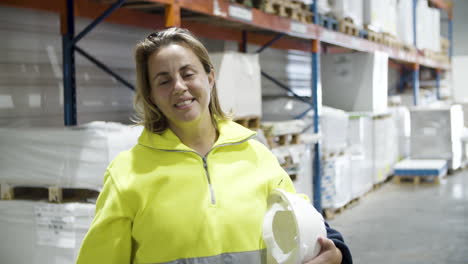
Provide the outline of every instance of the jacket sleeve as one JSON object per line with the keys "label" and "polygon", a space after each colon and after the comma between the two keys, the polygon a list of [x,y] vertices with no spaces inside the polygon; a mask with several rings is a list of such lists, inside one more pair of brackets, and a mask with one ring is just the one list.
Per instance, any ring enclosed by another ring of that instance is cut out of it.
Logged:
{"label": "jacket sleeve", "polygon": [[128,204],[126,204],[114,181],[108,169],[105,175],[104,185],[96,204],[96,213],[90,228],[83,241],[76,264],[131,264],[132,239],[131,238],[132,214]]}
{"label": "jacket sleeve", "polygon": [[328,238],[333,241],[336,247],[341,251],[342,255],[342,264],[352,264],[352,257],[349,249],[345,243],[343,238],[341,234],[337,231],[330,227],[328,223],[326,222],[325,222],[327,234],[327,238]]}

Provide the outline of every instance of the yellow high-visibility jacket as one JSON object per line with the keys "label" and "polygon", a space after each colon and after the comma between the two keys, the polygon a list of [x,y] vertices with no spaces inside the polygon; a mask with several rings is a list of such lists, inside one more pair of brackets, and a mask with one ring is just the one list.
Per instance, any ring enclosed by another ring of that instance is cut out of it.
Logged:
{"label": "yellow high-visibility jacket", "polygon": [[227,263],[250,264],[265,263],[265,246],[262,239],[262,225],[267,206],[267,197],[272,189],[281,188],[291,192],[295,192],[292,182],[287,174],[280,166],[276,158],[264,145],[252,138],[256,133],[230,121],[219,121],[218,126],[219,138],[205,158],[183,144],[170,129],[161,134],[155,134],[145,130],[140,137],[137,145],[130,150],[122,153],[110,164],[106,172],[104,186],[97,201],[95,218],[84,240],[76,264],[91,264],[208,263]]}

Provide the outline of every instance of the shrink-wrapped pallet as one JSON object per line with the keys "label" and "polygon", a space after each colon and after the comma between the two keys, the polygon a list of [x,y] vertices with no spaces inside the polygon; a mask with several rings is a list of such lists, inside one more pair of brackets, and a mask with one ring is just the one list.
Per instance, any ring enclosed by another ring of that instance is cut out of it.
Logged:
{"label": "shrink-wrapped pallet", "polygon": [[112,160],[122,151],[128,150],[135,145],[142,130],[142,126],[128,126],[116,123],[94,122],[77,127],[55,128],[0,128],[0,141],[3,149],[0,153],[0,182],[13,185],[34,186],[57,186],[71,188],[78,188],[99,189],[103,182],[103,176],[106,168]]}
{"label": "shrink-wrapped pallet", "polygon": [[350,172],[350,158],[348,154],[345,153],[337,156],[327,157],[322,160],[321,190],[322,204],[322,208],[327,208],[336,209],[344,206],[351,200],[352,192]]}
{"label": "shrink-wrapped pallet", "polygon": [[95,205],[78,203],[55,204],[33,201],[25,201],[13,200],[11,201],[0,201],[0,237],[7,239],[0,243],[0,249],[1,263],[10,264],[74,264],[83,239],[91,223],[94,216]]}
{"label": "shrink-wrapped pallet", "polygon": [[410,156],[414,159],[442,159],[447,160],[449,169],[455,170],[461,166],[462,152],[461,138],[464,124],[462,107],[459,105],[453,105],[451,106],[427,107],[418,107],[412,108],[410,113],[411,119],[411,147]]}

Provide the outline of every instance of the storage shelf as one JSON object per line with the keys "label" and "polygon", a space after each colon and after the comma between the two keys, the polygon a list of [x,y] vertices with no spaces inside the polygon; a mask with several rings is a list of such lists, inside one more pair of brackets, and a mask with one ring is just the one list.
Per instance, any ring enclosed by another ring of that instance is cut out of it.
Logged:
{"label": "storage shelf", "polygon": [[[207,15],[207,16],[195,18],[181,18],[184,20],[193,20],[236,28],[240,30],[257,31],[262,31],[276,33],[282,33],[289,36],[306,40],[317,39],[326,43],[353,50],[365,52],[371,52],[380,51],[388,54],[390,58],[396,61],[404,63],[418,64],[422,66],[447,70],[450,69],[450,64],[432,59],[419,54],[412,53],[380,44],[361,38],[330,30],[314,24],[306,24],[286,18],[264,13],[264,12],[254,8],[250,8],[220,0],[216,9],[214,7],[213,2],[202,0],[193,1],[185,0],[179,2],[181,8]],[[149,0],[148,2],[160,3],[169,1],[159,0]]]}
{"label": "storage shelf", "polygon": [[[318,39],[323,42],[349,49],[364,52],[371,52],[380,51],[388,54],[391,59],[403,63],[419,64],[426,67],[446,70],[450,69],[450,63],[438,61],[427,57],[421,54],[410,53],[405,51],[380,44],[361,38],[326,29],[314,24],[308,24],[266,13],[254,8],[249,8],[222,0],[209,1],[205,0],[157,0],[135,1],[126,1],[126,6],[116,11],[117,15],[109,17],[111,21],[130,25],[151,27],[155,28],[161,27],[164,20],[164,6],[169,5],[175,5],[181,9],[182,26],[194,31],[198,35],[233,40],[240,40],[240,31],[248,31],[248,42],[262,45],[270,39],[272,34],[279,33],[285,34],[288,38],[281,40],[275,47],[297,49],[311,51],[311,46],[306,40]],[[64,1],[56,0],[47,1],[48,5],[42,5],[33,0],[2,0],[3,4],[11,6],[40,9],[55,12],[65,12]],[[88,17],[96,17],[96,9],[105,9],[105,6],[115,2],[115,0],[102,0],[96,1],[84,0],[75,1],[77,15]],[[434,1],[438,3],[444,1]]]}

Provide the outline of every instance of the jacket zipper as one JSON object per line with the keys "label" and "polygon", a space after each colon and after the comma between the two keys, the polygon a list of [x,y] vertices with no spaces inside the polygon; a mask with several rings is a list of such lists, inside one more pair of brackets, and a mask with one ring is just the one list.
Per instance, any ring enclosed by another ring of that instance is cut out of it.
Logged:
{"label": "jacket zipper", "polygon": [[233,143],[227,143],[216,146],[211,149],[210,150],[205,156],[202,156],[198,153],[194,151],[180,150],[161,149],[155,148],[153,149],[170,152],[187,152],[187,153],[191,152],[202,158],[204,170],[207,178],[208,184],[211,200],[211,204],[214,205],[216,204],[216,199],[213,186],[212,187],[211,179],[208,168],[207,157],[208,155],[213,149],[225,146],[232,145],[237,145],[247,141],[256,136],[254,135],[251,136],[241,141]]}
{"label": "jacket zipper", "polygon": [[209,189],[211,197],[211,202],[214,206],[216,203],[216,199],[215,195],[211,181],[210,175],[209,172],[207,163],[207,159],[206,156],[204,157],[202,157],[203,163],[203,167],[204,167],[208,182]]}

